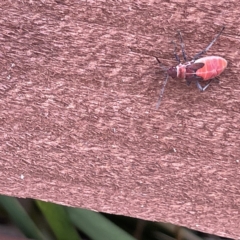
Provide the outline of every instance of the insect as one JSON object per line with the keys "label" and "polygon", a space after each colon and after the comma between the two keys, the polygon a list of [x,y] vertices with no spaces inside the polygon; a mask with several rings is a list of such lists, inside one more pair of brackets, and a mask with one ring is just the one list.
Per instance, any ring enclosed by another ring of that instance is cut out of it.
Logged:
{"label": "insect", "polygon": [[[202,92],[206,90],[212,81],[218,77],[225,69],[227,66],[227,61],[223,58],[218,56],[214,56],[200,57],[204,54],[209,50],[219,37],[223,31],[225,27],[222,27],[221,31],[217,35],[207,47],[193,57],[192,60],[188,61],[184,47],[183,39],[180,31],[179,33],[180,37],[182,54],[184,59],[185,63],[182,64],[179,57],[176,52],[176,44],[173,42],[175,46],[174,51],[174,55],[178,63],[178,66],[173,66],[169,68],[165,68],[166,72],[167,72],[167,76],[163,84],[157,104],[156,108],[158,109],[169,77],[170,75],[174,79],[176,78],[181,79],[185,79],[188,86],[191,82],[195,82],[198,89]],[[199,83],[206,82],[206,84],[203,88],[201,84]],[[162,65],[159,59],[156,57],[159,64]]]}

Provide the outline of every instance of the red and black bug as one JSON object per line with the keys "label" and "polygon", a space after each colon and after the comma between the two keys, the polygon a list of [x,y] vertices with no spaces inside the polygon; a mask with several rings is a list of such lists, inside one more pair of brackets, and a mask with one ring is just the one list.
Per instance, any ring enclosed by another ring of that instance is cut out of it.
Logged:
{"label": "red and black bug", "polygon": [[[160,105],[164,90],[170,75],[174,79],[176,78],[181,79],[185,79],[188,86],[191,82],[195,82],[198,89],[202,92],[206,90],[212,81],[218,77],[225,69],[227,66],[227,62],[224,58],[217,56],[209,56],[200,58],[203,54],[207,52],[219,37],[224,29],[226,27],[223,27],[216,37],[212,41],[206,48],[194,56],[191,61],[187,61],[186,53],[185,52],[183,40],[180,31],[179,33],[180,37],[182,54],[184,59],[185,63],[181,64],[180,59],[176,52],[176,46],[175,42],[174,55],[179,65],[171,67],[167,69],[167,76],[164,82],[159,98],[157,105],[157,110]],[[206,85],[202,88],[201,83],[206,81]],[[159,64],[162,65],[159,59],[156,58]]]}

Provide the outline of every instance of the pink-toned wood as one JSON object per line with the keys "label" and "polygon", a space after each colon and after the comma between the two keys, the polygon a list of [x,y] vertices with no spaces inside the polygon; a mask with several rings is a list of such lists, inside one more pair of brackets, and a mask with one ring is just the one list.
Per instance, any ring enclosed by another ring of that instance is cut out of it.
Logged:
{"label": "pink-toned wood", "polygon": [[[34,1],[0,1],[0,169],[0,193],[13,196],[34,198],[111,213],[120,214],[152,220],[169,222],[208,232],[239,239],[240,235],[240,162],[240,86],[239,71],[240,67],[239,40],[240,27],[239,22],[240,9],[237,1],[186,1],[181,0],[165,1],[146,1],[142,0],[118,1],[54,0]],[[203,94],[193,86],[186,86],[185,81],[175,81],[170,78],[160,108],[156,111],[156,104],[165,74],[160,68],[154,56],[158,57],[164,65],[171,66],[175,64],[171,41],[175,39],[177,31],[181,30],[186,46],[188,56],[193,56],[207,45],[224,24],[226,29],[207,54],[223,56],[229,63],[226,71],[222,73],[220,84],[212,84]]]}
{"label": "pink-toned wood", "polygon": [[203,80],[207,80],[212,79],[218,76],[225,70],[227,66],[227,62],[224,58],[217,56],[209,56],[198,59],[194,62],[197,63],[204,63],[204,66],[196,71],[197,76],[199,76],[203,78]]}

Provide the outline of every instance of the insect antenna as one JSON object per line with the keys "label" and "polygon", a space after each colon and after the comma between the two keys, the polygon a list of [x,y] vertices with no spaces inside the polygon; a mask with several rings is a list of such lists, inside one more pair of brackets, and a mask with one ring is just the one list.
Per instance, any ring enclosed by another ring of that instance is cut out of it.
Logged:
{"label": "insect antenna", "polygon": [[[161,101],[165,88],[166,85],[169,77],[168,73],[164,82],[163,85],[163,86],[160,93],[159,97],[156,107],[157,110],[159,108]],[[161,62],[157,57],[155,57],[159,64],[163,71],[164,69],[165,73],[168,69],[168,67],[164,66]]]}
{"label": "insect antenna", "polygon": [[166,85],[169,77],[168,73],[166,77],[166,78],[163,84],[163,86],[160,93],[158,101],[156,107],[156,109],[158,109],[160,105],[161,101],[164,91]]}
{"label": "insect antenna", "polygon": [[160,66],[163,71],[167,71],[169,69],[167,67],[162,64],[160,60],[156,57],[155,57],[158,62]]}

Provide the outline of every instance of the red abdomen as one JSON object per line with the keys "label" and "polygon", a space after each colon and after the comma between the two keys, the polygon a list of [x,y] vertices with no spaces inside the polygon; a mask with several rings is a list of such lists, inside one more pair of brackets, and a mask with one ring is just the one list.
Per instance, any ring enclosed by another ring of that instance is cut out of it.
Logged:
{"label": "red abdomen", "polygon": [[208,57],[204,57],[196,60],[194,63],[204,63],[204,66],[196,71],[196,75],[201,77],[204,79],[202,80],[207,80],[212,79],[218,76],[224,71],[227,66],[227,62],[224,58],[216,56],[210,56]]}

